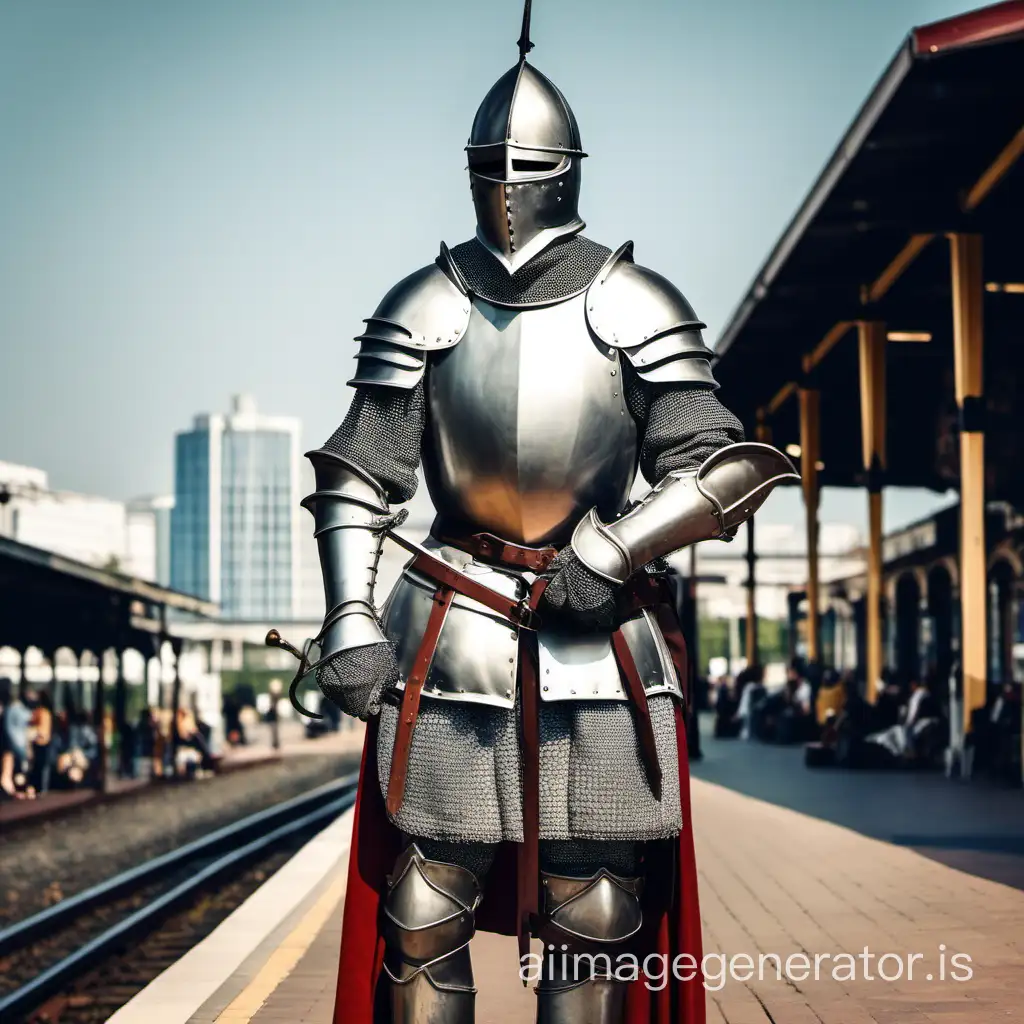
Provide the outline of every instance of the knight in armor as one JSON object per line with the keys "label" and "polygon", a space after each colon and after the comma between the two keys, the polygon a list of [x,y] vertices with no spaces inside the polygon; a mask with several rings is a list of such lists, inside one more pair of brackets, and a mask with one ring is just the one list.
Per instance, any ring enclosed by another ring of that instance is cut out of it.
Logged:
{"label": "knight in armor", "polygon": [[[346,907],[337,1021],[470,1024],[475,990],[468,943],[479,925],[519,934],[523,952],[530,933],[570,956],[544,958],[536,988],[542,1024],[616,1024],[621,1021],[703,1021],[703,994],[698,983],[660,1001],[614,971],[617,954],[664,949],[688,929],[700,952],[683,721],[686,680],[682,644],[661,587],[662,558],[698,541],[729,538],[779,482],[796,476],[785,457],[769,445],[745,443],[739,421],[719,403],[704,326],[675,285],[634,260],[632,242],[611,249],[585,237],[578,206],[584,153],[575,117],[559,89],[529,63],[528,6],[518,61],[488,92],[476,114],[466,151],[478,232],[392,287],[359,334],[353,401],[340,427],[311,458],[317,488],[303,503],[313,513],[329,609],[317,643],[316,680],[330,701],[369,723]],[[437,514],[422,555],[414,557],[389,596],[374,593],[381,545],[415,491],[420,468]],[[645,498],[629,504],[637,471],[653,486]]]}

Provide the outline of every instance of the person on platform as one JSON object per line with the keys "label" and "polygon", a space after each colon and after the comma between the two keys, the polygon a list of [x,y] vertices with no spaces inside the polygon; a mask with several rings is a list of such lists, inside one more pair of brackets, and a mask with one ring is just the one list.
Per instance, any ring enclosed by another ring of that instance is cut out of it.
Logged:
{"label": "person on platform", "polygon": [[24,798],[28,760],[29,726],[32,713],[21,700],[9,678],[0,678],[0,798]]}
{"label": "person on platform", "polygon": [[910,683],[909,695],[904,705],[899,709],[897,722],[887,728],[866,737],[866,742],[883,749],[893,758],[904,763],[924,759],[930,748],[925,740],[934,730],[938,721],[938,709],[933,697],[921,678],[914,676]]}
{"label": "person on platform", "polygon": [[[466,152],[478,232],[391,288],[359,334],[354,398],[340,428],[311,454],[317,489],[302,502],[314,517],[329,611],[317,639],[316,681],[344,712],[369,722],[345,910],[336,1020],[469,1024],[475,990],[468,945],[477,926],[517,934],[527,967],[530,933],[568,954],[537,963],[538,1020],[550,1024],[704,1020],[703,988],[693,973],[660,994],[578,954],[688,953],[701,960],[682,706],[687,665],[659,559],[698,541],[730,537],[780,481],[798,479],[785,456],[769,445],[745,443],[739,421],[720,404],[700,320],[673,283],[634,261],[631,242],[612,250],[584,236],[578,208],[583,151],[576,119],[562,93],[531,64],[527,2],[518,62],[493,85],[477,111]],[[386,533],[394,535],[421,468],[438,515],[425,545],[418,545],[379,617],[373,579]],[[633,507],[628,500],[638,467],[654,488]]]}
{"label": "person on platform", "polygon": [[45,690],[32,695],[29,702],[32,709],[30,724],[31,748],[31,758],[30,785],[39,796],[49,791],[52,766],[54,720],[53,703],[49,693]]}

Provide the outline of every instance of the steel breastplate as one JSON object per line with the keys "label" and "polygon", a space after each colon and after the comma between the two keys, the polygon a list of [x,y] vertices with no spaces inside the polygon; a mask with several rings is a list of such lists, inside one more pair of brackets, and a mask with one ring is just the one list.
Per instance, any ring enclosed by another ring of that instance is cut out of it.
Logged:
{"label": "steel breastplate", "polygon": [[624,400],[619,354],[594,338],[586,323],[584,293],[551,305],[526,309],[504,308],[474,297],[468,329],[458,345],[436,356],[427,370],[428,421],[422,463],[430,497],[441,516],[513,542],[532,546],[565,544],[579,520],[595,506],[603,518],[615,516],[625,506],[637,467],[637,428]]}

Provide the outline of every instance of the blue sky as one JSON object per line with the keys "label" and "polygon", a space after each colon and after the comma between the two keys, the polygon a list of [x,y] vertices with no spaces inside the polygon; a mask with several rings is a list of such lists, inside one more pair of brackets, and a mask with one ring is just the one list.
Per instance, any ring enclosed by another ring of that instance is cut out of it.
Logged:
{"label": "blue sky", "polygon": [[[45,467],[56,486],[119,497],[171,490],[173,434],[198,412],[226,409],[232,392],[251,391],[264,411],[302,416],[310,447],[332,432],[348,404],[353,335],[391,283],[434,257],[441,238],[452,244],[472,235],[473,218],[462,150],[477,104],[493,81],[514,62],[521,10],[517,3],[312,0],[0,0],[0,459]],[[952,0],[740,0],[730,2],[535,0],[533,62],[562,88],[577,114],[587,151],[581,207],[591,236],[611,246],[634,238],[638,260],[673,278],[708,324],[712,343],[866,94],[910,28],[975,6]],[[860,494],[826,496],[824,517],[860,518]],[[898,494],[888,503],[890,524],[920,514],[930,502]],[[782,520],[799,514],[797,495],[777,495],[764,515]]]}

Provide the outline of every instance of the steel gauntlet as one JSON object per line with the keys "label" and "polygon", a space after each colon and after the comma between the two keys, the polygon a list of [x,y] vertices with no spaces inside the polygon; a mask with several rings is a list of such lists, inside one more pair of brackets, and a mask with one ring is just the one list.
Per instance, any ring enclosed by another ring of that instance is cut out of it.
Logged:
{"label": "steel gauntlet", "polygon": [[667,474],[631,512],[608,524],[602,523],[593,509],[579,524],[573,534],[571,545],[579,560],[594,573],[614,583],[623,583],[631,574],[655,558],[665,556],[698,541],[727,538],[758,509],[777,484],[800,478],[785,455],[768,444],[746,442],[725,446],[704,461],[697,471],[674,471]]}

